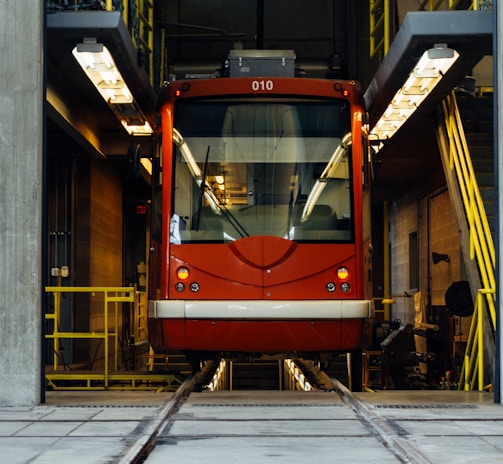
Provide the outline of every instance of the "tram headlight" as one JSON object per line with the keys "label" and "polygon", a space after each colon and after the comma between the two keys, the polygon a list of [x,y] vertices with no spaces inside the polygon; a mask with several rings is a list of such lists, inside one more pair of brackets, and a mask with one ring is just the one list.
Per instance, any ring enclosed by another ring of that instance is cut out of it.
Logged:
{"label": "tram headlight", "polygon": [[350,275],[349,270],[345,267],[341,267],[337,269],[336,274],[337,278],[342,281],[346,281],[349,279]]}
{"label": "tram headlight", "polygon": [[190,273],[188,268],[182,266],[177,269],[177,275],[178,279],[183,280],[181,281],[188,279]]}

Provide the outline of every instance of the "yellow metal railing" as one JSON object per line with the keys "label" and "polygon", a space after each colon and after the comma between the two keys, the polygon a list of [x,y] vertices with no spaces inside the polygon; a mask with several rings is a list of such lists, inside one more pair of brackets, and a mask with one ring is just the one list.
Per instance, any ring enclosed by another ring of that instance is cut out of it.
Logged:
{"label": "yellow metal railing", "polygon": [[442,7],[447,6],[447,9],[451,10],[455,10],[460,2],[460,0],[423,0],[420,10],[437,11]]}
{"label": "yellow metal railing", "polygon": [[135,291],[135,304],[132,306],[133,316],[131,319],[133,322],[133,329],[132,333],[134,337],[134,341],[137,342],[141,341],[148,340],[148,301],[147,292],[141,291]]}
{"label": "yellow metal railing", "polygon": [[[461,2],[461,0],[423,0],[418,9],[421,10],[436,11],[440,9],[445,9],[446,6],[448,10],[456,10]],[[492,7],[492,0],[472,0],[466,9],[469,10],[477,10],[488,9]]]}
{"label": "yellow metal railing", "polygon": [[[120,322],[119,313],[124,303],[132,305],[135,340],[144,340],[148,337],[147,328],[147,309],[145,292],[139,292],[133,287],[72,287],[52,286],[46,288],[46,292],[51,293],[53,297],[52,312],[46,312],[45,319],[54,323],[52,333],[46,333],[45,338],[53,340],[54,348],[52,371],[47,371],[45,376],[48,383],[54,390],[103,390],[107,389],[134,390],[156,390],[175,387],[182,382],[174,375],[168,374],[165,368],[161,371],[131,371],[119,370],[119,356],[120,352],[119,333]],[[102,312],[96,314],[96,318],[103,321],[103,327],[98,330],[93,330],[78,332],[60,330],[63,313],[61,306],[63,295],[76,293],[89,294],[98,305],[102,302]],[[103,343],[103,368],[90,370],[68,369],[60,363],[60,349],[64,339],[82,339],[97,340]],[[163,359],[165,365],[168,359]]]}
{"label": "yellow metal railing", "polygon": [[[369,4],[370,46],[370,57],[381,59],[385,57],[389,50],[390,45],[396,32],[393,27],[395,14],[390,5],[390,0],[370,0]],[[418,3],[417,11],[435,11],[440,9],[457,10],[461,0],[423,0]],[[470,10],[484,10],[492,8],[492,0],[472,0],[467,9]]]}
{"label": "yellow metal railing", "polygon": [[[145,53],[148,61],[147,67],[151,85],[154,86],[154,15],[153,0],[137,0],[131,4],[131,9],[129,6],[130,2],[127,0],[122,0],[121,7],[123,20],[130,30],[135,47]],[[114,3],[119,3],[112,0],[106,0],[105,7],[106,11],[114,11]]]}
{"label": "yellow metal railing", "polygon": [[[54,346],[53,367],[54,371],[58,371],[60,367],[59,354],[62,339],[92,339],[103,341],[104,345],[104,359],[103,380],[106,388],[108,385],[110,368],[109,364],[110,346],[110,339],[112,336],[113,342],[113,369],[118,370],[119,339],[118,335],[119,319],[119,303],[133,303],[135,300],[135,289],[131,287],[59,287],[46,287],[46,291],[53,294],[54,304],[52,313],[46,313],[45,319],[54,321],[54,328],[52,334],[46,334],[46,338],[54,340]],[[85,293],[90,294],[93,298],[97,294],[101,294],[103,298],[103,328],[98,331],[79,332],[67,331],[60,331],[62,311],[61,306],[62,295],[68,293]],[[112,316],[114,323],[114,327],[110,328],[109,316]],[[113,304],[113,308],[110,312],[110,304]]]}
{"label": "yellow metal railing", "polygon": [[391,20],[389,0],[370,0],[370,57],[373,58],[380,56],[382,59],[388,52],[391,39],[391,33],[390,26]]}
{"label": "yellow metal railing", "polygon": [[[449,166],[456,176],[468,223],[470,258],[477,263],[480,277],[483,288],[479,290],[476,303],[460,381],[460,388],[469,389],[474,389],[474,377],[478,377],[479,391],[484,380],[484,329],[489,329],[493,333],[496,326],[495,291],[496,287],[495,274],[495,266],[496,260],[495,249],[484,206],[474,171],[459,112],[454,91],[442,101],[442,109],[449,142]],[[489,323],[492,327],[484,327],[484,310],[489,314]]]}
{"label": "yellow metal railing", "polygon": [[486,319],[486,306],[484,303],[484,297],[489,297],[494,298],[495,291],[492,289],[488,290],[479,290],[477,297],[471,324],[461,372],[460,376],[459,389],[470,390],[474,389],[477,384],[477,388],[480,392],[485,389],[484,334],[484,327]]}
{"label": "yellow metal railing", "polygon": [[139,43],[136,43],[136,47],[141,48],[146,51],[148,60],[148,70],[150,82],[153,87],[154,79],[154,19],[153,0],[136,0],[136,10],[139,32],[138,37]]}

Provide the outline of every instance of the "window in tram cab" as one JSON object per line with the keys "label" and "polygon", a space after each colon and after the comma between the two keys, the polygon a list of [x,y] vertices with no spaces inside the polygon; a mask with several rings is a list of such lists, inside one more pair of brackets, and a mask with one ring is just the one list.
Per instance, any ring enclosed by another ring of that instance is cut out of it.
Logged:
{"label": "window in tram cab", "polygon": [[341,141],[350,139],[349,104],[343,100],[297,99],[293,101],[279,98],[263,100],[230,99],[180,100],[175,105],[174,144],[174,179],[173,183],[174,213],[171,226],[177,228],[175,243],[228,242],[249,236],[275,236],[301,242],[351,242],[353,238],[352,212],[351,143],[343,150]]}

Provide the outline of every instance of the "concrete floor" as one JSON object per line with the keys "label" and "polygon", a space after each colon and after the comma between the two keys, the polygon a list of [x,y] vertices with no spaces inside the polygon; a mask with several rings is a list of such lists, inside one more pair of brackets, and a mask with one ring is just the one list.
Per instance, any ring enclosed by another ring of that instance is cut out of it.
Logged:
{"label": "concrete floor", "polygon": [[[159,437],[157,446],[145,464],[165,463],[168,455],[171,462],[182,460],[186,463],[275,463],[366,463],[387,464],[401,461],[353,410],[344,405],[336,393],[321,392],[236,391],[232,392],[204,392],[191,395]],[[0,408],[0,448],[4,462],[11,464],[67,462],[86,464],[119,462],[122,455],[143,434],[151,420],[155,418],[172,393],[136,392],[47,392],[47,403],[34,408]],[[379,391],[375,393],[358,393],[357,397],[366,403],[371,415],[391,430],[396,440],[415,451],[415,463],[503,463],[503,406],[494,403],[491,393],[445,391]]]}

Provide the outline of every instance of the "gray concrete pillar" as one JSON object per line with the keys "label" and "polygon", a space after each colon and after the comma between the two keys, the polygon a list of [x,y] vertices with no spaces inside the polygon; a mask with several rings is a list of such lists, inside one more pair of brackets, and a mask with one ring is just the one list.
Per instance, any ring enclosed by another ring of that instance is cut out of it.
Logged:
{"label": "gray concrete pillar", "polygon": [[501,403],[503,390],[503,359],[502,355],[503,339],[503,302],[502,298],[503,280],[503,274],[501,265],[503,256],[502,252],[503,234],[503,203],[501,197],[503,173],[503,135],[501,123],[503,120],[503,92],[501,86],[503,82],[503,66],[501,38],[503,34],[502,30],[503,24],[503,7],[496,2],[493,2],[494,24],[493,37],[494,51],[493,49],[494,69],[494,96],[495,100],[494,105],[494,134],[496,185],[497,193],[495,196],[497,203],[497,211],[496,215],[497,221],[496,228],[497,232],[495,241],[497,265],[496,295],[497,299],[497,324],[495,388],[495,402]]}
{"label": "gray concrete pillar", "polygon": [[503,21],[503,8],[499,7],[496,2],[493,6],[494,21],[493,38],[494,87],[494,140],[495,170],[496,176],[495,181],[496,191],[496,229],[495,242],[497,266],[496,271],[496,298],[497,318],[495,380],[494,382],[495,402],[501,403],[503,366],[502,361],[501,350],[503,337],[502,330],[503,305],[501,291],[503,287],[503,277],[501,265],[503,256],[501,247],[503,234],[503,204],[500,197],[501,193],[501,180],[503,177],[503,135],[501,132],[500,122],[502,121],[502,99],[501,84],[503,81],[503,61],[501,57],[502,50],[499,38],[501,38]]}
{"label": "gray concrete pillar", "polygon": [[44,1],[34,2],[30,0],[0,0],[0,48],[2,56],[0,70],[0,371],[0,406],[31,406],[40,403],[41,361],[41,270],[43,131],[43,110],[44,94],[43,71],[43,47]]}

